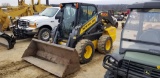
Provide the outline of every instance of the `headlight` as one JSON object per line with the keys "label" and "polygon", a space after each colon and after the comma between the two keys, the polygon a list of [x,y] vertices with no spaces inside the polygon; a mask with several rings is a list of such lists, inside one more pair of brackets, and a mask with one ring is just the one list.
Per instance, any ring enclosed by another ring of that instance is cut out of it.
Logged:
{"label": "headlight", "polygon": [[118,65],[118,61],[117,61],[112,57],[111,56],[108,60],[108,62],[114,65]]}
{"label": "headlight", "polygon": [[29,23],[29,27],[36,28],[36,23],[31,21]]}
{"label": "headlight", "polygon": [[109,62],[114,63],[115,62],[115,58],[114,60],[111,56],[109,59]]}
{"label": "headlight", "polygon": [[29,23],[30,25],[34,25],[36,23],[31,21]]}

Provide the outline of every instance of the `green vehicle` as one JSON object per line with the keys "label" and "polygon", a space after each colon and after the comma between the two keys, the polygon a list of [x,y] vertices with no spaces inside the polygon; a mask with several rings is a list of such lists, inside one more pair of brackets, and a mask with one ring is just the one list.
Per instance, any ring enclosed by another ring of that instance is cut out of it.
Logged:
{"label": "green vehicle", "polygon": [[129,6],[128,6],[131,11],[130,15],[129,16],[126,21],[124,29],[122,30],[121,37],[120,46],[118,50],[109,55],[106,55],[103,61],[103,67],[107,69],[107,71],[104,77],[107,78],[160,78],[160,2],[146,2],[144,3],[133,4]]}

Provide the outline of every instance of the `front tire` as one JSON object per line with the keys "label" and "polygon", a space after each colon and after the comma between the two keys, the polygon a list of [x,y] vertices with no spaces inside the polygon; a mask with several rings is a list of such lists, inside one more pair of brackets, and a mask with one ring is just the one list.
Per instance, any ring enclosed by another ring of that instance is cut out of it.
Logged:
{"label": "front tire", "polygon": [[112,41],[111,37],[110,37],[107,35],[103,35],[99,38],[98,43],[98,51],[101,53],[106,54],[110,52],[112,48]]}
{"label": "front tire", "polygon": [[104,76],[104,78],[114,78],[114,76],[111,72],[111,71],[108,70]]}
{"label": "front tire", "polygon": [[123,22],[122,25],[122,29],[123,29],[125,24]]}
{"label": "front tire", "polygon": [[87,39],[83,39],[81,40],[77,43],[77,44],[75,48],[77,51],[79,55],[81,65],[82,64],[83,64],[87,63],[91,61],[95,51],[94,46],[92,42],[93,41],[91,41]]}
{"label": "front tire", "polygon": [[38,34],[38,39],[44,41],[49,41],[49,40],[51,36],[51,30],[47,28],[44,28],[40,29],[40,30]]}
{"label": "front tire", "polygon": [[118,21],[115,25],[116,28],[118,28]]}

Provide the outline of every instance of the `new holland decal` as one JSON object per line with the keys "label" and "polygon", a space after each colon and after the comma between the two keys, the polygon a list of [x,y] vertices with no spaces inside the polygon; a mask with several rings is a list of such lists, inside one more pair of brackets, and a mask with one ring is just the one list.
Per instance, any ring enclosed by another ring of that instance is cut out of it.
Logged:
{"label": "new holland decal", "polygon": [[97,16],[94,16],[92,19],[83,26],[82,27],[80,31],[80,36],[82,34],[95,23],[97,19]]}

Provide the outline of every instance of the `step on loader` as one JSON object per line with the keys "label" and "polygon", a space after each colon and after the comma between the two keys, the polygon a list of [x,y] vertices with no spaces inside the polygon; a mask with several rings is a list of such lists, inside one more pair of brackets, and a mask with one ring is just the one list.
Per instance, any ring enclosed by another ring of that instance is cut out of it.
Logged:
{"label": "step on loader", "polygon": [[33,39],[28,47],[25,51],[22,57],[25,60],[31,63],[36,66],[41,68],[55,75],[60,77],[64,77],[79,70],[80,68],[80,64],[84,64],[89,62],[91,61],[94,54],[95,50],[97,50],[101,53],[106,54],[110,52],[112,48],[112,45],[115,40],[116,36],[116,29],[113,25],[113,20],[110,14],[106,12],[98,12],[97,7],[93,4],[82,3],[78,3],[74,2],[76,3],[64,3],[60,4],[62,15],[58,15],[54,18],[59,19],[59,25],[53,29],[51,33],[52,37],[49,42],[46,42],[35,39]]}

